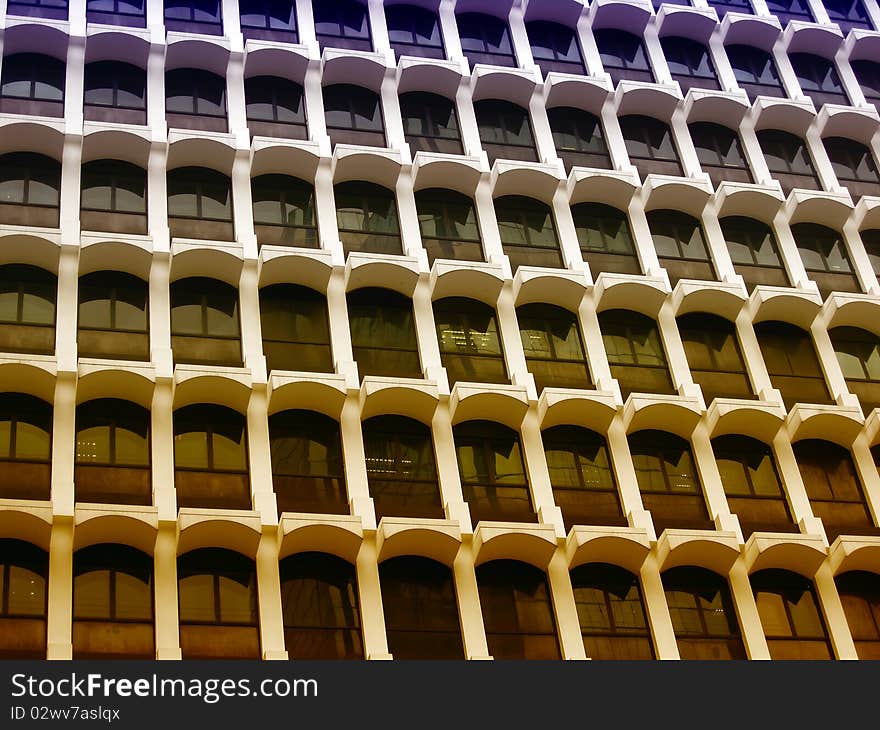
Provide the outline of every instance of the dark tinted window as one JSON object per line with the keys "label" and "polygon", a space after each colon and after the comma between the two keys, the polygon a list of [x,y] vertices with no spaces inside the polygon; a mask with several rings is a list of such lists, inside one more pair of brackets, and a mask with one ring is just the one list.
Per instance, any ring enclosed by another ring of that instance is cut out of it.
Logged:
{"label": "dark tinted window", "polygon": [[435,301],[433,306],[442,363],[446,370],[450,385],[458,381],[507,383],[508,379],[495,310],[482,302],[462,297],[453,297]]}
{"label": "dark tinted window", "polygon": [[753,102],[758,95],[784,98],[786,94],[776,68],[771,54],[757,47],[745,45],[727,45],[726,51],[739,86],[746,92]]}
{"label": "dark tinted window", "polygon": [[386,22],[392,47],[398,57],[402,55],[436,58],[445,58],[439,20],[436,14],[431,10],[413,5],[396,4],[385,7]]}
{"label": "dark tinted window", "polygon": [[482,13],[462,13],[456,15],[458,30],[463,51],[472,68],[476,63],[483,63],[509,67],[517,65],[507,24],[503,19]]}
{"label": "dark tinted window", "polygon": [[542,70],[545,76],[551,72],[557,72],[579,74],[584,74],[585,70],[576,34],[573,28],[554,22],[540,20],[528,22],[526,27],[532,51],[533,58]]}
{"label": "dark tinted window", "polygon": [[594,36],[597,44],[604,70],[609,73],[615,85],[622,80],[631,80],[647,82],[654,82],[647,55],[640,37],[626,31],[608,28],[594,30]]}
{"label": "dark tinted window", "polygon": [[361,377],[369,375],[422,378],[413,313],[412,302],[408,297],[388,289],[372,288],[362,288],[349,293],[347,298],[349,321],[353,351]]}

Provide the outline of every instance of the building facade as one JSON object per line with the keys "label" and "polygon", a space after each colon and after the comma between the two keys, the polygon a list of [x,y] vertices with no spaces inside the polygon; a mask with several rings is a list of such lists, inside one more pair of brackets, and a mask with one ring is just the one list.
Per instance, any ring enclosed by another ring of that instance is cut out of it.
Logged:
{"label": "building facade", "polygon": [[880,174],[880,8],[875,0],[740,0],[652,5],[644,0],[415,0],[411,3],[345,0],[0,0],[0,657],[615,659],[880,658]]}

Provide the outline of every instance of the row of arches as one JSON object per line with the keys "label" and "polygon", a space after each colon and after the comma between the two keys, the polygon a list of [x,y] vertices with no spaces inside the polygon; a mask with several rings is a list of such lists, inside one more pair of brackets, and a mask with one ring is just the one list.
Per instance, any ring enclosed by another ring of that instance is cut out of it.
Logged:
{"label": "row of arches", "polygon": [[[539,468],[534,453],[526,460],[519,432],[494,421],[473,420],[456,424],[451,431],[463,497],[473,521],[538,523],[538,506],[532,486],[545,467],[555,506],[559,507],[566,529],[579,525],[627,526],[632,497],[624,505],[620,485],[633,475],[640,497],[639,507],[650,511],[657,534],[666,528],[714,530],[703,483],[708,464],[700,464],[690,441],[666,430],[642,429],[627,435],[627,452],[611,451],[604,434],[575,425],[545,427],[540,435],[545,461]],[[350,514],[349,479],[356,479],[357,467],[345,460],[363,452],[365,476],[377,519],[388,517],[445,519],[447,503],[457,499],[440,480],[432,427],[413,418],[397,415],[379,415],[364,419],[358,444],[328,415],[306,410],[284,410],[268,416],[268,449],[277,513]],[[118,399],[96,399],[79,404],[75,413],[74,496],[78,503],[153,504],[150,411],[136,404]],[[245,416],[225,406],[195,403],[173,411],[173,450],[176,498],[178,508],[252,509],[250,451],[261,446],[250,441]],[[730,512],[737,515],[745,538],[756,532],[799,532],[790,474],[784,480],[777,460],[790,452],[748,436],[731,434],[714,437],[709,446]],[[791,449],[813,516],[820,518],[830,541],[842,534],[878,535],[856,462],[847,448],[825,440],[809,438],[793,442]],[[0,396],[0,469],[7,477],[0,498],[48,500],[51,492],[52,410],[49,404],[21,393]],[[874,464],[880,462],[878,447],[873,447]]]}
{"label": "row of arches", "polygon": [[[82,276],[79,282],[78,352],[80,356],[147,361],[150,357],[148,283],[123,272],[99,271]],[[299,285],[273,284],[260,289],[259,305],[262,348],[269,371],[334,372],[337,359],[326,298],[319,291]],[[201,276],[174,280],[170,288],[170,343],[176,363],[241,367],[243,363],[238,291],[230,284]],[[365,287],[347,293],[346,306],[352,353],[361,375],[423,379],[425,370],[411,298],[385,288]],[[514,312],[527,370],[533,375],[539,394],[546,387],[593,390],[604,366],[586,346],[588,330],[575,312],[546,302],[519,305]],[[433,302],[432,311],[441,363],[451,385],[459,381],[508,384],[512,367],[495,307],[467,297],[446,297]],[[758,392],[754,358],[742,345],[743,334],[733,321],[705,312],[690,312],[675,319],[692,379],[701,387],[707,406],[715,398],[755,399]],[[669,343],[655,319],[633,310],[609,309],[598,313],[597,322],[605,352],[601,356],[626,399],[632,392],[674,394],[678,391],[669,363]],[[53,354],[57,281],[45,269],[17,264],[0,266],[0,282],[4,293],[0,301],[0,349],[14,353]],[[833,404],[834,398],[812,333],[791,321],[767,320],[753,324],[759,352],[770,381],[790,410],[796,403]],[[878,362],[880,340],[875,332],[846,324],[828,329],[831,348],[849,390],[858,397],[866,413],[880,403]]]}
{"label": "row of arches", "polygon": [[[73,553],[72,620],[73,658],[151,658],[155,656],[153,558],[125,545],[98,544]],[[178,625],[182,658],[261,658],[258,602],[278,599],[258,595],[255,564],[247,557],[223,548],[200,548],[177,558]],[[353,565],[331,554],[306,552],[280,560],[280,599],[285,647],[292,659],[364,659],[357,571]],[[379,563],[379,578],[388,649],[398,659],[466,659],[454,575],[449,567],[426,557],[399,556]],[[519,561],[502,559],[476,566],[476,579],[487,648],[494,659],[558,659],[562,657],[550,585],[543,570]],[[651,659],[656,657],[640,577],[619,566],[592,562],[570,570],[570,581],[586,655],[593,659]],[[684,566],[666,570],[660,578],[681,659],[745,659],[747,655],[726,577],[703,568]],[[763,569],[750,575],[751,588],[772,659],[832,659],[834,654],[817,592],[810,579],[782,569]],[[28,543],[6,539],[0,541],[0,565],[3,577],[0,616],[0,654],[6,658],[45,657],[48,569],[48,554]],[[838,575],[835,583],[860,659],[873,659],[880,650],[880,636],[875,618],[880,598],[880,581],[875,573],[855,571]]]}

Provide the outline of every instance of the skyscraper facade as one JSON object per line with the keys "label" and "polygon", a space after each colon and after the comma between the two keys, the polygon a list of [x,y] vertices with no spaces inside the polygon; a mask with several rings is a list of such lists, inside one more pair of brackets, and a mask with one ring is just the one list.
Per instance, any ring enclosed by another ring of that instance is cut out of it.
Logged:
{"label": "skyscraper facade", "polygon": [[0,0],[0,657],[34,658],[880,659],[880,126],[880,5],[874,0],[744,0],[665,3],[625,0]]}

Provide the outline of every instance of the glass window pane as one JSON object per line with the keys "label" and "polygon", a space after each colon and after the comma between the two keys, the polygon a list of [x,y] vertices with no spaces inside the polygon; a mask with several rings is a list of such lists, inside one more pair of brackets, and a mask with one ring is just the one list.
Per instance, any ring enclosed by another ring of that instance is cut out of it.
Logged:
{"label": "glass window pane", "polygon": [[44,616],[46,611],[46,581],[42,576],[28,568],[16,565],[9,565],[8,608],[9,615],[28,616]]}
{"label": "glass window pane", "polygon": [[109,464],[111,460],[110,447],[110,425],[104,424],[78,430],[76,438],[76,459],[78,463],[90,463]]}
{"label": "glass window pane", "polygon": [[110,600],[110,570],[94,570],[74,576],[73,605],[74,619],[108,619],[112,618]]}
{"label": "glass window pane", "polygon": [[50,436],[44,429],[21,420],[16,424],[15,440],[16,438],[15,454],[16,458],[27,460],[48,461],[50,457]]}
{"label": "glass window pane", "polygon": [[193,432],[175,434],[174,442],[175,466],[179,468],[209,469],[208,459],[207,436],[203,431],[191,431]]}
{"label": "glass window pane", "polygon": [[115,610],[117,619],[128,620],[151,621],[153,616],[152,603],[152,595],[150,584],[133,575],[118,571],[115,575],[116,581],[115,585],[116,593]]}
{"label": "glass window pane", "polygon": [[206,623],[211,623],[215,622],[214,585],[214,579],[212,575],[191,575],[179,580],[179,604],[180,618],[181,622]]}

